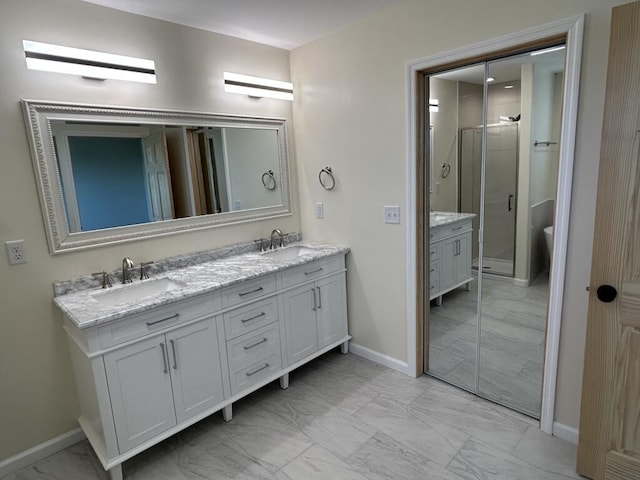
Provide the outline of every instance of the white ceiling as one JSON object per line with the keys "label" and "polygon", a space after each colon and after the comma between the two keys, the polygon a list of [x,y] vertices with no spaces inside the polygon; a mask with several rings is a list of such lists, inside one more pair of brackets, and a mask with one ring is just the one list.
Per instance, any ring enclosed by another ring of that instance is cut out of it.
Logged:
{"label": "white ceiling", "polygon": [[380,10],[404,0],[155,0],[83,0],[87,2],[133,13],[274,46],[290,50],[339,30]]}

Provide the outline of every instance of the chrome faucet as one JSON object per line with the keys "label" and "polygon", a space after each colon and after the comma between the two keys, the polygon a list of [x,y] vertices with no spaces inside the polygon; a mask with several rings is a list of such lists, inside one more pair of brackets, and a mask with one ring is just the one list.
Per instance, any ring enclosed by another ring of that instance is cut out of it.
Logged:
{"label": "chrome faucet", "polygon": [[284,236],[281,230],[279,229],[275,229],[271,232],[270,243],[270,249],[272,250],[275,248],[274,243],[274,235],[278,235],[280,239],[280,247],[284,246]]}
{"label": "chrome faucet", "polygon": [[122,283],[124,284],[133,282],[132,281],[131,275],[130,273],[130,269],[134,267],[135,265],[133,261],[128,257],[124,257],[122,261]]}

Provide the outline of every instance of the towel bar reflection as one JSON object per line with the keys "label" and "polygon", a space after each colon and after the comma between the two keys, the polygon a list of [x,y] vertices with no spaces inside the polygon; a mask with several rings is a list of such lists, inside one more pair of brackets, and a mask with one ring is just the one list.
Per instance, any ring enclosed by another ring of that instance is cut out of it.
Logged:
{"label": "towel bar reflection", "polygon": [[534,147],[543,146],[557,145],[558,143],[559,142],[543,141],[535,141],[534,143]]}
{"label": "towel bar reflection", "polygon": [[331,167],[327,166],[320,170],[318,177],[320,183],[325,190],[330,190],[334,189],[335,185],[335,178],[332,172]]}

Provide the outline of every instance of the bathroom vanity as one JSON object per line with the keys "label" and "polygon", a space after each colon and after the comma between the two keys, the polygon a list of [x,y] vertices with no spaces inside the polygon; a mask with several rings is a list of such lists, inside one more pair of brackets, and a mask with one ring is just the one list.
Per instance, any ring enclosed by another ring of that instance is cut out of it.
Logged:
{"label": "bathroom vanity", "polygon": [[79,422],[104,468],[111,471],[112,479],[122,479],[122,462],[215,412],[222,410],[224,420],[232,420],[232,403],[278,378],[282,388],[288,388],[289,372],[339,345],[346,354],[348,349],[345,273],[347,248],[296,243],[270,252],[250,252],[161,273],[150,279],[105,289],[95,288],[56,297],[55,304],[63,311],[81,410]]}
{"label": "bathroom vanity", "polygon": [[464,285],[469,290],[472,279],[472,220],[476,214],[449,212],[430,212],[430,300],[436,299],[437,306],[442,304],[442,295]]}

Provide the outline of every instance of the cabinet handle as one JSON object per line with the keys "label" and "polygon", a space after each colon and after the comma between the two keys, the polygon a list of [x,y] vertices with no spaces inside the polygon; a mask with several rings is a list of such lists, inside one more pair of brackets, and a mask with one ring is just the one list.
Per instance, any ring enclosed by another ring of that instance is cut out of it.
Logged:
{"label": "cabinet handle", "polygon": [[265,312],[261,312],[261,313],[252,317],[241,319],[241,322],[244,323],[254,320],[266,315],[266,313]]}
{"label": "cabinet handle", "polygon": [[238,295],[242,297],[243,296],[251,294],[256,293],[263,290],[263,287],[259,287],[255,289],[247,292],[242,292],[238,294]]}
{"label": "cabinet handle", "polygon": [[244,350],[249,350],[264,343],[268,341],[268,339],[267,338],[263,338],[263,339],[254,343],[250,345],[244,346]]}
{"label": "cabinet handle", "polygon": [[512,200],[514,197],[514,195],[513,194],[509,194],[508,197],[508,211],[511,212],[513,208],[512,205]]}
{"label": "cabinet handle", "polygon": [[460,226],[458,227],[452,228],[452,231],[457,231],[462,229],[463,227],[464,226]]}
{"label": "cabinet handle", "polygon": [[178,318],[179,318],[179,313],[177,313],[173,315],[168,317],[156,320],[148,321],[146,323],[147,326],[151,326],[156,324],[171,320]]}
{"label": "cabinet handle", "polygon": [[255,370],[246,373],[246,376],[251,376],[269,367],[269,363],[265,363],[264,365]]}
{"label": "cabinet handle", "polygon": [[461,240],[456,240],[456,249],[457,251],[456,255],[459,256],[461,252],[460,241]]}
{"label": "cabinet handle", "polygon": [[433,273],[435,270],[436,269],[430,269],[430,273]]}
{"label": "cabinet handle", "polygon": [[172,338],[170,341],[170,342],[172,350],[174,362],[173,364],[173,368],[177,370],[177,360],[176,351],[175,342]]}
{"label": "cabinet handle", "polygon": [[304,272],[305,275],[309,275],[317,273],[322,271],[323,269],[323,267],[321,267],[317,269],[312,271],[306,272]]}
{"label": "cabinet handle", "polygon": [[311,288],[311,292],[313,296],[313,305],[312,310],[315,311],[317,307],[316,293],[315,288]]}
{"label": "cabinet handle", "polygon": [[316,287],[318,294],[318,304],[317,309],[321,309],[322,308],[321,301],[321,291],[320,287]]}
{"label": "cabinet handle", "polygon": [[162,352],[163,364],[164,368],[163,371],[165,374],[168,373],[167,360],[166,353],[166,349],[164,343],[161,342],[160,344]]}

